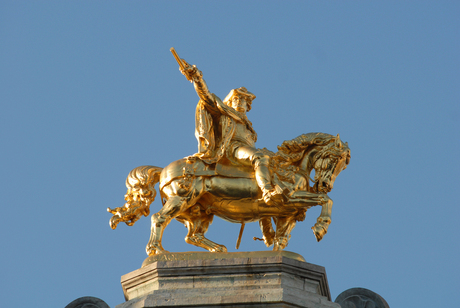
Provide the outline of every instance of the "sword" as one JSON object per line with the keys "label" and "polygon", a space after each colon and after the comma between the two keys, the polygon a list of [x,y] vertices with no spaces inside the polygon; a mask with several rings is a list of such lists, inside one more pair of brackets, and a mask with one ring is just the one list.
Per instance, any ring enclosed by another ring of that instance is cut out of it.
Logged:
{"label": "sword", "polygon": [[192,81],[192,79],[186,72],[186,68],[190,67],[189,66],[188,63],[187,63],[179,57],[177,53],[174,48],[175,47],[171,47],[170,50],[175,58],[181,69],[182,74],[188,79],[186,80]]}
{"label": "sword", "polygon": [[244,229],[245,225],[244,221],[243,223],[242,221],[239,235],[236,245],[236,249],[240,249],[239,248],[241,241],[242,236]]}

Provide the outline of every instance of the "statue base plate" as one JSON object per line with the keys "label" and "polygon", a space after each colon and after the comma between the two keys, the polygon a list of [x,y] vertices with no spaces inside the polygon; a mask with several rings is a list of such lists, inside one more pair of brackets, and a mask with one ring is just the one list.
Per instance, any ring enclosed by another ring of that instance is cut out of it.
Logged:
{"label": "statue base plate", "polygon": [[142,264],[142,268],[152,263],[159,261],[173,261],[196,260],[207,260],[243,258],[258,258],[280,256],[300,261],[305,262],[305,259],[299,254],[293,252],[285,251],[273,252],[275,251],[256,251],[252,252],[233,252],[229,253],[225,252],[220,253],[200,252],[189,252],[167,253],[150,256],[146,258]]}
{"label": "statue base plate", "polygon": [[169,253],[149,257],[144,262],[142,268],[122,276],[121,280],[126,302],[117,306],[119,308],[189,307],[291,307],[341,308],[338,304],[331,302],[329,287],[324,267],[308,263],[298,254],[285,251],[281,252],[261,251],[259,252],[215,253],[203,252]]}

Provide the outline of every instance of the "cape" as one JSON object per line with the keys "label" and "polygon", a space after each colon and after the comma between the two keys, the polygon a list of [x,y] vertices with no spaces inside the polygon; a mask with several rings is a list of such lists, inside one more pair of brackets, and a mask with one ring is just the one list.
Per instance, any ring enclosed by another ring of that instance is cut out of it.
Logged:
{"label": "cape", "polygon": [[216,163],[225,155],[226,151],[232,140],[235,130],[237,122],[244,123],[252,135],[255,143],[257,139],[257,135],[252,126],[252,124],[245,115],[238,112],[232,108],[224,104],[219,97],[212,93],[214,100],[210,101],[200,100],[197,105],[195,117],[195,135],[198,141],[198,151],[195,155],[207,164],[212,164]]}

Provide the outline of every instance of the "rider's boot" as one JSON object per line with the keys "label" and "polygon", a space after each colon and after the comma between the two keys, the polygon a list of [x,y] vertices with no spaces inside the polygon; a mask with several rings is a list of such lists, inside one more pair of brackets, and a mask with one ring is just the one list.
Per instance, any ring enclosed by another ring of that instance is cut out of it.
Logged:
{"label": "rider's boot", "polygon": [[268,205],[280,205],[284,203],[287,199],[286,192],[277,185],[273,186],[271,182],[271,178],[270,173],[268,166],[269,162],[269,156],[264,156],[259,158],[255,162],[255,175],[258,185],[262,190],[264,202]]}
{"label": "rider's boot", "polygon": [[277,185],[276,184],[274,188],[271,184],[270,186],[266,186],[263,190],[262,188],[263,194],[263,198],[266,204],[271,205],[281,205],[285,202],[287,201],[286,192],[282,190],[280,186]]}

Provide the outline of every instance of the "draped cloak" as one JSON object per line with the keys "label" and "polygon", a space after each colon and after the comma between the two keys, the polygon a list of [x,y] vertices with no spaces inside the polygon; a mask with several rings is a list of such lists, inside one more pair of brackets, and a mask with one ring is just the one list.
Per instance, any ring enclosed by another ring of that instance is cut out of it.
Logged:
{"label": "draped cloak", "polygon": [[[232,141],[236,127],[236,122],[243,123],[251,134],[252,139],[256,142],[257,135],[252,126],[252,124],[245,115],[226,105],[216,95],[212,94],[213,101],[204,100],[200,100],[197,105],[195,117],[195,135],[198,141],[198,151],[195,155],[207,164],[213,164],[218,162],[227,152],[231,144],[239,141]],[[232,155],[227,155],[230,160],[232,160]]]}

